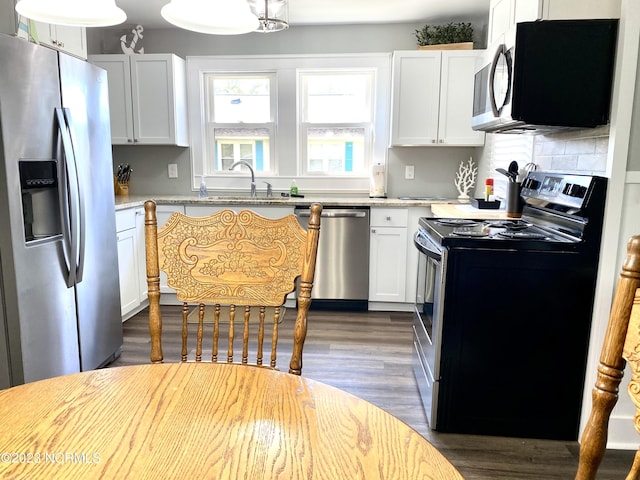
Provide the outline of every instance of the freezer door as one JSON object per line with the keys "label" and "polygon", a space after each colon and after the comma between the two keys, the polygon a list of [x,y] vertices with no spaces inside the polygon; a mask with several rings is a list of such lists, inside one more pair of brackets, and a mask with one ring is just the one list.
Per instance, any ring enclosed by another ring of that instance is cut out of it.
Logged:
{"label": "freezer door", "polygon": [[54,113],[60,102],[57,55],[55,51],[12,37],[0,35],[0,127],[1,131],[0,152],[0,224],[4,225],[0,232],[0,255],[2,259],[2,283],[4,288],[5,322],[13,385],[79,371],[79,354],[74,289],[67,287],[63,271],[65,262],[62,236],[54,234],[42,239],[27,241],[25,237],[25,223],[20,183],[19,160],[51,160],[56,156],[57,134],[55,128]]}
{"label": "freezer door", "polygon": [[99,367],[119,355],[123,340],[118,277],[114,195],[108,96],[106,71],[71,56],[59,54],[62,103],[70,121],[80,193],[81,223],[79,245],[80,249],[76,288],[80,345],[81,369],[85,371]]}

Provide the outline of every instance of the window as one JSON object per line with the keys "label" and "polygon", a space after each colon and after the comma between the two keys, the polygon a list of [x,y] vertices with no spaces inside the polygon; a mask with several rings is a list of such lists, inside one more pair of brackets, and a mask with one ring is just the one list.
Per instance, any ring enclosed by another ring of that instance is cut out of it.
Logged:
{"label": "window", "polygon": [[366,175],[371,161],[372,143],[371,135],[373,123],[373,86],[375,82],[375,71],[340,71],[331,70],[327,71],[301,72],[299,76],[300,86],[300,101],[299,122],[302,150],[301,154],[304,173],[311,175]]}
{"label": "window", "polygon": [[[207,74],[205,80],[206,89],[205,93],[207,108],[207,147],[205,159],[205,175],[215,175],[227,172],[233,163],[242,160],[248,162],[256,172],[273,173],[270,148],[273,142],[274,121],[272,113],[274,101],[273,91],[274,75],[261,73],[259,74]],[[241,165],[241,169],[247,168]]]}
{"label": "window", "polygon": [[320,55],[195,56],[187,58],[187,86],[192,177],[192,189],[197,192],[202,177],[210,191],[247,191],[248,168],[241,166],[231,172],[227,170],[235,161],[244,160],[254,168],[259,196],[266,190],[265,182],[272,184],[274,191],[288,191],[293,178],[303,193],[360,193],[369,191],[370,164],[386,163],[388,142],[391,82],[391,55],[387,53]]}

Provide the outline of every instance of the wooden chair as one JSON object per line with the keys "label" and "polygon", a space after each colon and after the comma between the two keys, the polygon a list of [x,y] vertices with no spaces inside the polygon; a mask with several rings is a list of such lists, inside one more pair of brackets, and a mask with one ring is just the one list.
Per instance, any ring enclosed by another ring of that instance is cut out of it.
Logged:
{"label": "wooden chair", "polygon": [[[636,407],[634,425],[640,434],[640,256],[640,234],[630,238],[627,250],[627,257],[622,269],[616,290],[603,346],[601,353],[596,382],[592,394],[592,410],[581,440],[579,465],[576,480],[590,480],[596,478],[596,473],[605,452],[607,441],[607,433],[610,414],[618,399],[618,388],[624,373],[625,360],[629,363],[632,373],[629,385],[629,393]],[[640,479],[640,452],[636,452],[633,464],[627,479]]]}
{"label": "wooden chair", "polygon": [[[241,363],[276,369],[279,324],[285,297],[295,289],[295,282],[299,276],[299,289],[289,373],[300,375],[302,367],[302,352],[307,330],[307,313],[310,306],[319,236],[321,205],[313,203],[307,232],[303,229],[293,215],[275,220],[265,218],[245,209],[237,214],[230,210],[224,210],[207,217],[190,217],[175,212],[162,228],[158,229],[155,202],[147,201],[144,206],[145,214],[146,263],[149,301],[149,323],[151,339],[151,362],[163,362],[162,337],[162,318],[160,310],[160,268],[167,274],[168,284],[177,294],[178,300],[182,302],[182,344],[181,361],[188,361],[188,327],[190,311],[196,309],[197,327],[195,347],[195,362],[201,362],[206,310],[208,323],[213,323],[211,362]],[[228,312],[227,352],[220,361],[218,354],[222,311]],[[236,315],[242,319],[242,354],[240,362],[234,360]],[[271,356],[263,362],[263,345],[271,329]],[[250,336],[255,337],[252,348],[256,348],[255,364],[248,359]],[[274,316],[271,322],[266,316]]]}

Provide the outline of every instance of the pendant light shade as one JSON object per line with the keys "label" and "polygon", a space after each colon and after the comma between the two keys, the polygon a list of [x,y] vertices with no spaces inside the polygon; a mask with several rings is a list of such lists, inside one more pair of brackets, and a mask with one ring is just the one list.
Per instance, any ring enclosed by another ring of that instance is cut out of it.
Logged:
{"label": "pendant light shade", "polygon": [[115,0],[19,0],[14,9],[21,15],[33,20],[52,24],[83,27],[96,27],[116,25],[122,23],[126,20],[126,13],[116,5]]}
{"label": "pendant light shade", "polygon": [[259,22],[259,28],[255,31],[266,33],[281,31],[289,28],[288,17],[288,0],[250,0],[251,8],[254,13],[258,16]]}
{"label": "pendant light shade", "polygon": [[230,35],[247,33],[256,30],[259,24],[258,19],[251,11],[246,0],[171,0],[171,2],[165,5],[160,12],[163,18],[172,24],[184,29],[207,34]]}

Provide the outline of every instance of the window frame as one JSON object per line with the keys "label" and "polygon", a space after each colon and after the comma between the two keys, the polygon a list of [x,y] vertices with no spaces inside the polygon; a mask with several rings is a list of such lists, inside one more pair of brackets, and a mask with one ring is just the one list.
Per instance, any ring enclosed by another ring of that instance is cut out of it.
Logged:
{"label": "window frame", "polygon": [[[193,191],[197,191],[204,171],[203,155],[206,142],[204,99],[204,75],[208,73],[232,73],[236,74],[274,72],[276,85],[274,94],[276,98],[274,133],[275,140],[270,147],[273,153],[271,157],[273,173],[269,175],[256,174],[259,191],[264,181],[271,183],[275,191],[288,191],[292,179],[296,180],[299,189],[304,193],[332,193],[341,194],[369,192],[369,173],[358,176],[305,175],[300,154],[301,142],[298,123],[298,71],[334,69],[343,70],[374,69],[376,73],[373,88],[375,99],[371,164],[386,164],[389,134],[391,85],[391,53],[367,53],[357,54],[315,55],[311,54],[297,55],[250,55],[194,56],[187,57],[187,88],[190,131],[190,158],[192,170],[191,181]],[[248,184],[245,172],[236,171],[221,175],[209,175],[204,178],[209,190],[223,192],[234,192],[248,190]]]}
{"label": "window frame", "polygon": [[[298,69],[298,99],[299,103],[298,114],[298,124],[300,149],[299,153],[301,174],[308,176],[347,177],[354,177],[368,176],[368,172],[374,163],[373,146],[374,139],[372,126],[375,120],[376,97],[375,92],[377,70],[373,68],[362,68],[346,69],[326,68],[324,69]],[[312,122],[306,121],[307,115],[307,83],[304,76],[328,76],[337,74],[351,75],[366,74],[370,76],[368,84],[369,112],[370,120],[366,122]],[[345,173],[333,175],[325,171],[320,172],[310,171],[308,153],[308,129],[323,128],[364,128],[364,172],[356,173]]]}
{"label": "window frame", "polygon": [[[227,72],[218,71],[205,73],[203,77],[203,83],[204,89],[203,93],[204,115],[205,147],[203,151],[203,175],[237,176],[239,171],[232,171],[218,170],[217,166],[218,160],[218,150],[214,148],[217,143],[215,129],[235,129],[239,130],[264,129],[268,131],[269,143],[269,157],[270,169],[260,174],[272,175],[277,173],[277,166],[275,160],[275,148],[276,140],[275,129],[277,101],[275,90],[276,86],[276,73],[271,71],[263,72]],[[260,123],[224,122],[216,122],[214,112],[214,95],[210,95],[215,78],[235,78],[265,78],[269,80],[270,101],[269,116],[269,121]]]}

